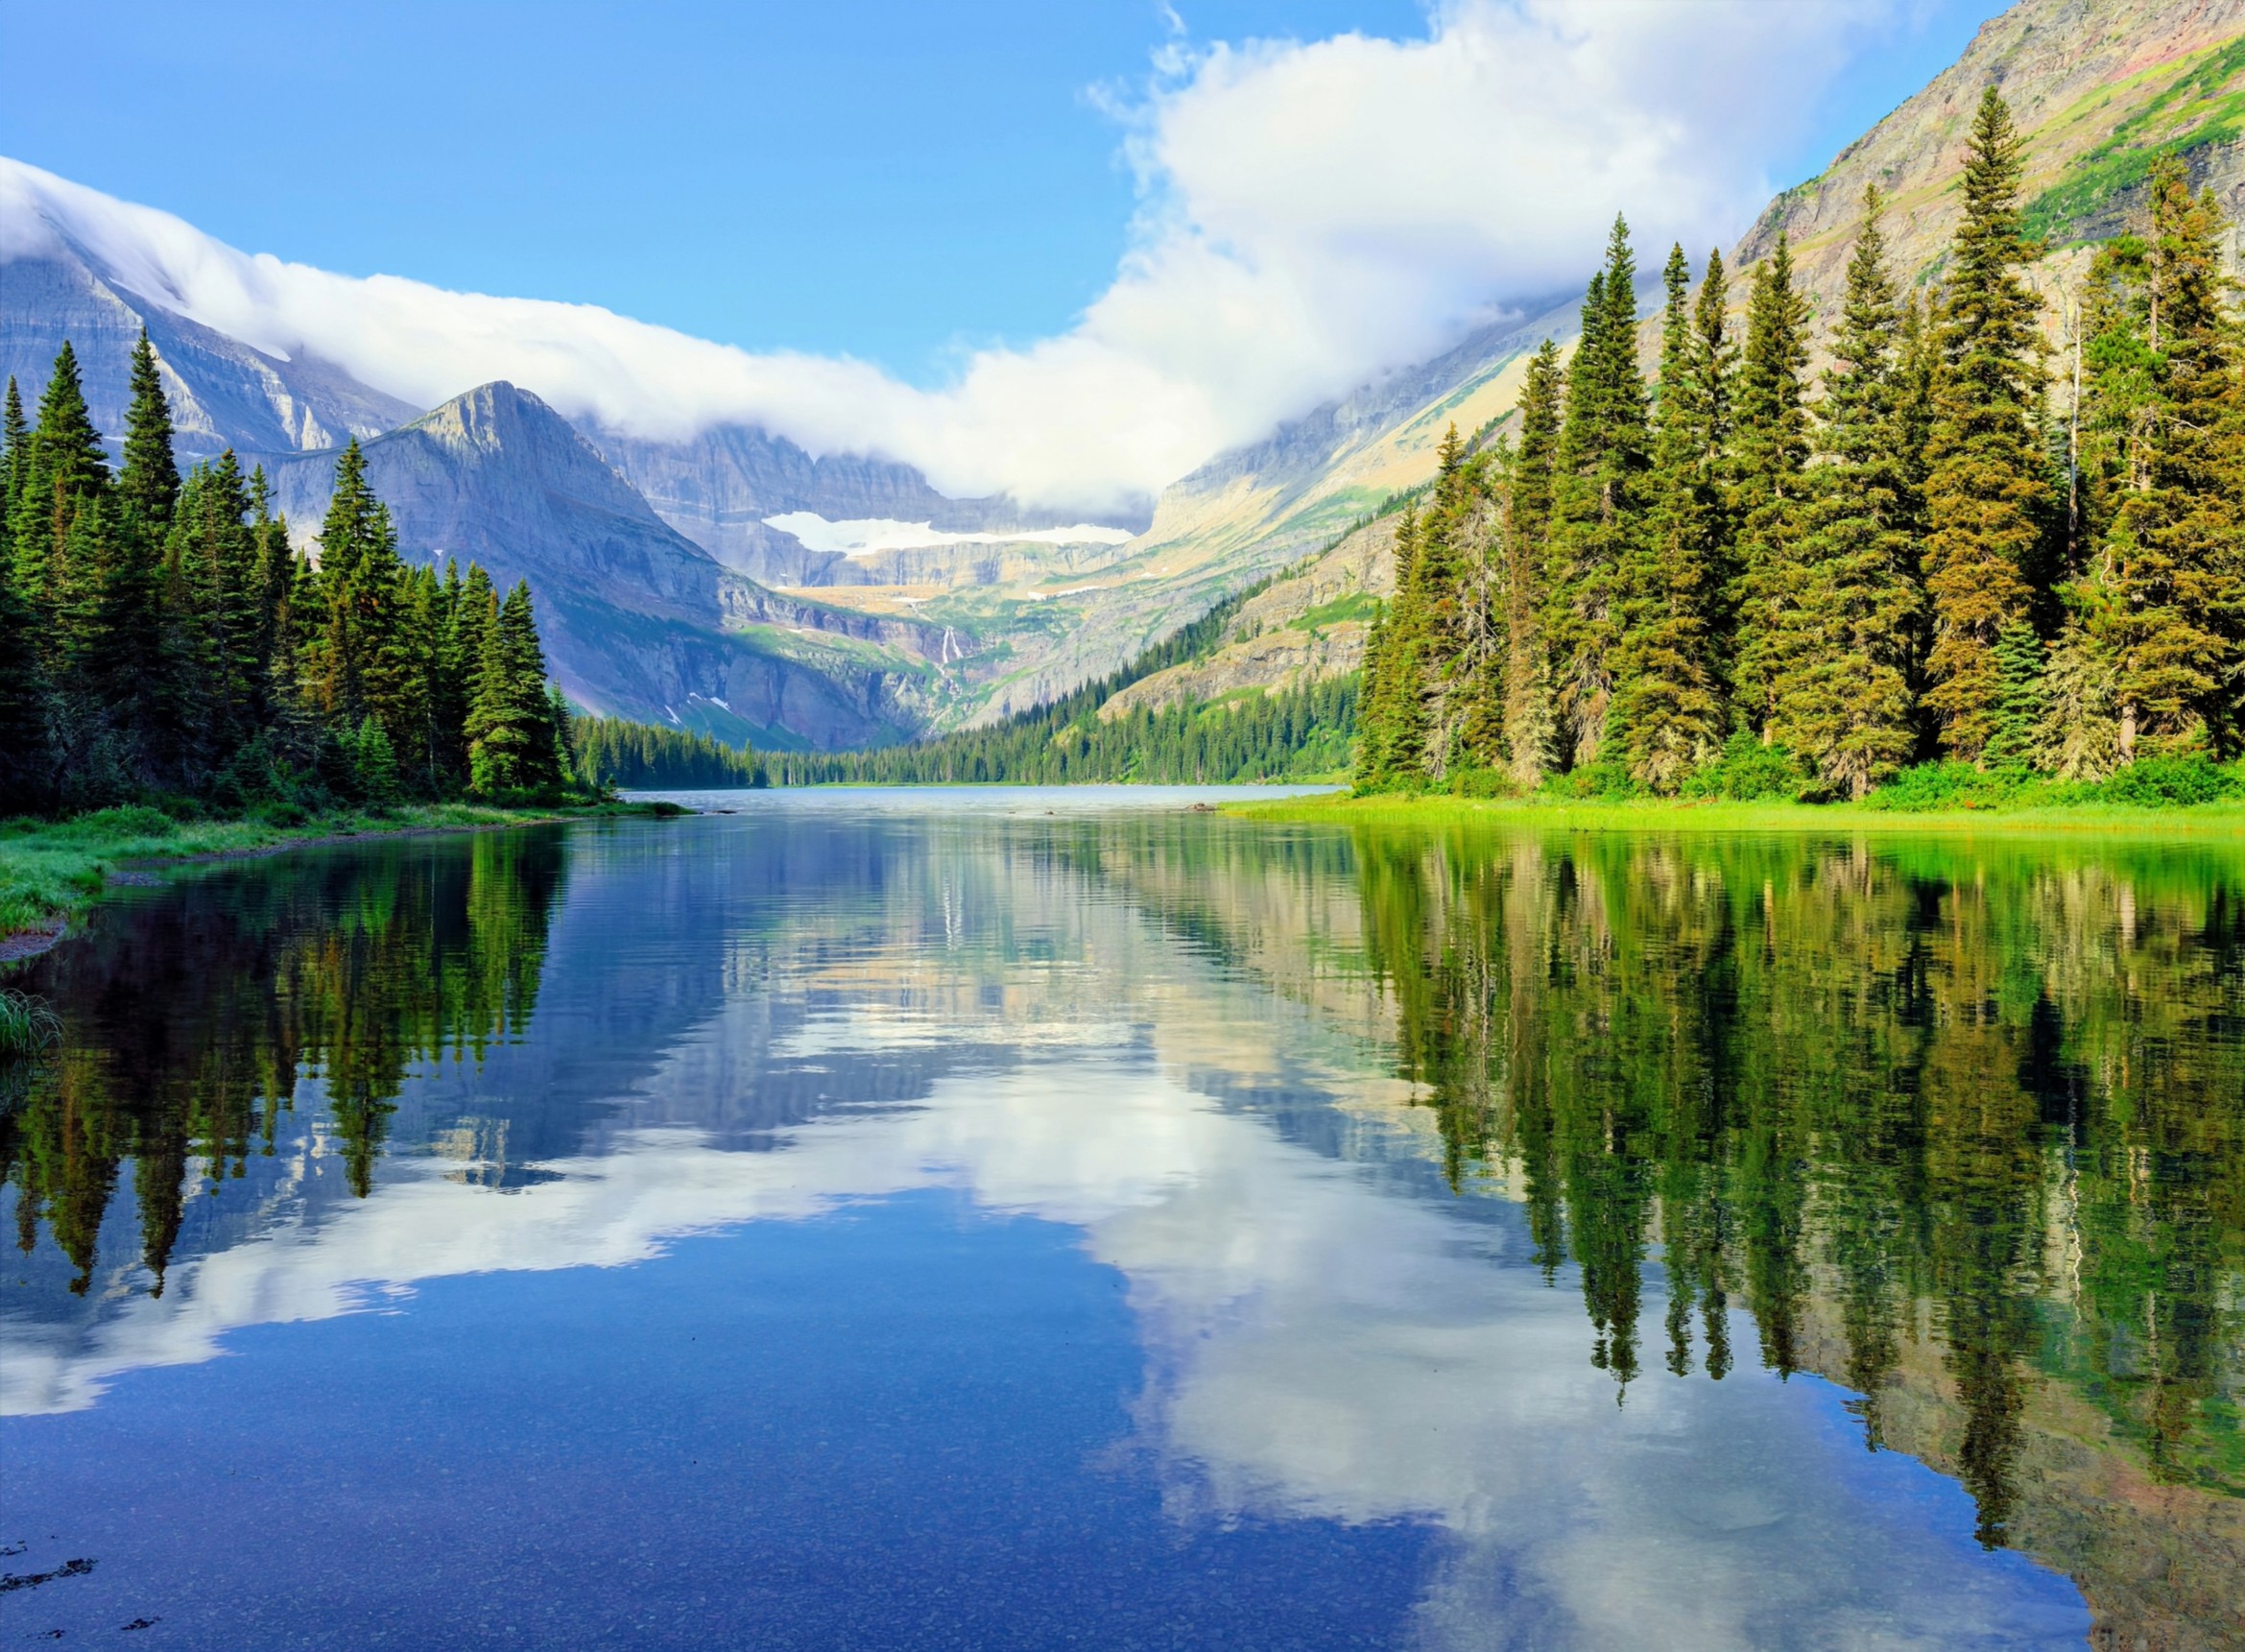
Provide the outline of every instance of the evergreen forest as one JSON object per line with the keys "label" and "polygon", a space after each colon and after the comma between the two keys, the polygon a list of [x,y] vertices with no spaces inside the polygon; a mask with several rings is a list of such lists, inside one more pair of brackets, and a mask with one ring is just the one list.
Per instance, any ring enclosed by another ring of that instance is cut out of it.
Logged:
{"label": "evergreen forest", "polygon": [[89,415],[73,347],[63,342],[32,423],[11,378],[0,453],[0,814],[60,815],[123,803],[155,802],[293,820],[335,806],[462,799],[529,804],[585,796],[609,783],[694,783],[752,769],[752,758],[708,751],[668,731],[595,719],[582,732],[547,670],[526,581],[502,593],[479,564],[408,563],[355,440],[342,451],[316,558],[292,549],[287,522],[272,510],[262,468],[245,473],[232,452],[180,474],[157,360],[144,332],[136,347],[121,466],[112,470]]}
{"label": "evergreen forest", "polygon": [[1989,88],[1971,125],[1961,225],[1933,282],[1908,289],[1888,259],[1878,192],[1867,192],[1824,373],[1809,374],[1812,316],[1783,236],[1748,275],[1741,339],[1719,253],[1694,278],[1681,247],[1667,256],[1657,374],[1640,368],[1636,258],[1621,220],[1584,301],[1582,338],[1568,360],[1547,340],[1530,363],[1515,417],[1486,449],[1446,439],[1433,492],[1398,528],[1397,592],[1368,645],[1356,773],[1359,790],[1493,792],[1555,786],[1584,796],[1728,791],[1858,799],[1912,765],[2094,781],[2143,759],[2210,769],[2245,749],[2245,344],[2221,269],[2227,224],[2172,156],[2152,172],[2148,227],[2096,250],[2070,326],[2054,346],[2026,270],[2044,251],[2021,226],[2021,141],[2001,95]]}
{"label": "evergreen forest", "polygon": [[752,749],[737,749],[700,733],[613,718],[580,716],[572,719],[572,750],[579,772],[599,786],[626,788],[728,788],[759,786],[766,783],[759,758]]}

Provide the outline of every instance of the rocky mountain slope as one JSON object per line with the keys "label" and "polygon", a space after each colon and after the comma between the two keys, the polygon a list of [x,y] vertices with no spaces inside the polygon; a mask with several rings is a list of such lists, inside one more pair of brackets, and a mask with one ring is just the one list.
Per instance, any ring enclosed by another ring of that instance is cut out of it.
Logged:
{"label": "rocky mountain slope", "polygon": [[286,361],[265,354],[127,289],[73,250],[59,255],[0,261],[0,374],[15,377],[29,410],[34,409],[62,341],[69,340],[80,363],[90,414],[114,445],[121,438],[129,394],[130,353],[144,325],[158,354],[182,460],[211,458],[229,447],[246,452],[338,447],[352,436],[373,436],[412,417],[418,410],[361,384],[341,370],[312,359]]}
{"label": "rocky mountain slope", "polygon": [[2002,88],[2026,137],[2024,188],[2029,227],[2056,249],[2043,278],[2059,285],[2077,263],[2065,249],[2119,233],[2139,206],[2152,157],[2163,148],[2183,153],[2197,183],[2213,187],[2234,221],[2245,204],[2245,0],[2025,0],[1984,25],[1960,60],[1839,156],[1826,172],[1778,197],[1735,251],[1741,266],[1765,256],[1781,229],[1789,236],[1805,283],[1827,317],[1835,313],[1866,183],[1876,183],[1891,200],[1886,229],[1897,265],[1922,282],[1935,276],[1960,214],[1959,183],[1967,131],[1983,86]]}
{"label": "rocky mountain slope", "polygon": [[[753,426],[727,423],[680,442],[656,442],[596,427],[587,432],[597,446],[664,520],[725,564],[767,583],[813,587],[839,584],[913,584],[912,578],[883,579],[841,552],[816,550],[766,519],[807,511],[832,522],[872,519],[925,524],[941,534],[995,535],[1065,527],[1055,513],[1029,511],[1007,495],[954,500],[937,491],[916,468],[855,453],[814,457],[789,440]],[[1143,517],[1099,524],[1143,528]]]}
{"label": "rocky mountain slope", "polygon": [[[1958,218],[1965,134],[1982,86],[2002,86],[2026,135],[2028,218],[2053,249],[2032,274],[2046,296],[2053,348],[2066,345],[2069,290],[2086,264],[2087,245],[2129,227],[2155,153],[2174,148],[2225,203],[2233,223],[2245,223],[2245,0],[2025,0],[1984,26],[1960,60],[1840,156],[1823,175],[1779,196],[1727,257],[1734,273],[1765,257],[1785,230],[1819,322],[1836,318],[1866,182],[1876,182],[1891,200],[1887,228],[1897,265],[1920,285],[1935,279]],[[1446,356],[1300,419],[1264,443],[1219,459],[1165,492],[1147,539],[1179,563],[1199,563],[1212,579],[1249,583],[1378,499],[1424,483],[1434,470],[1434,448],[1451,421],[1470,434],[1510,414],[1527,350],[1545,336],[1567,340],[1577,320],[1571,305],[1471,337]],[[1244,686],[1282,687],[1358,667],[1365,629],[1326,622],[1340,569],[1361,570],[1362,590],[1383,596],[1393,589],[1393,560],[1370,553],[1370,540],[1341,546],[1260,594],[1214,656],[1133,685],[1114,706],[1214,697]],[[1650,317],[1642,338],[1648,368],[1658,342]]]}
{"label": "rocky mountain slope", "polygon": [[[526,577],[536,591],[554,675],[574,701],[598,711],[674,723],[768,746],[848,746],[896,737],[924,724],[946,692],[943,670],[930,660],[947,652],[942,632],[906,620],[861,615],[783,596],[731,572],[670,527],[569,423],[531,394],[501,383],[483,386],[364,445],[370,483],[389,506],[409,559],[479,561],[502,586]],[[324,453],[267,456],[266,470],[297,541],[311,544],[332,491],[334,456]]]}

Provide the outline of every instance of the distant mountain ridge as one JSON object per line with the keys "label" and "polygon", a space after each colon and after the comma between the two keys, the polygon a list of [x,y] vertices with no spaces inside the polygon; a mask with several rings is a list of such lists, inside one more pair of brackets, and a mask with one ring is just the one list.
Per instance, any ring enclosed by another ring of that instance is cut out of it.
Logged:
{"label": "distant mountain ridge", "polygon": [[0,262],[0,374],[16,377],[28,407],[35,404],[62,341],[69,339],[78,357],[92,419],[113,443],[122,441],[131,346],[145,325],[156,349],[176,429],[176,445],[182,462],[215,457],[228,447],[241,451],[319,450],[339,447],[353,436],[376,436],[420,411],[362,384],[338,368],[310,359],[288,361],[266,354],[131,292],[99,270],[89,255],[74,249],[74,258],[34,257]]}
{"label": "distant mountain ridge", "polygon": [[[598,711],[679,724],[758,745],[852,745],[896,738],[925,723],[943,634],[911,621],[855,614],[779,595],[731,571],[670,527],[574,427],[535,395],[505,383],[487,384],[363,444],[370,485],[391,509],[405,554],[418,561],[448,558],[482,563],[503,586],[527,577],[538,598],[555,677],[577,703]],[[275,499],[299,543],[312,542],[333,489],[332,453],[262,456]]]}

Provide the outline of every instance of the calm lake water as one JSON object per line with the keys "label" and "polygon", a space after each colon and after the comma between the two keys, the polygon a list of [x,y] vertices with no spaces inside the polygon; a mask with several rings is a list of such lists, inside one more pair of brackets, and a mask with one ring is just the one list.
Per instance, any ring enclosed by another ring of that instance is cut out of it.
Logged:
{"label": "calm lake water", "polygon": [[10,1257],[0,1281],[0,1640],[156,1648],[1268,1648],[2215,1647],[2245,1640],[2245,845],[1404,832],[1268,825],[1189,812],[1190,792],[712,795],[717,814],[305,850],[119,893],[24,979],[62,1015],[63,1049],[0,1074]]}

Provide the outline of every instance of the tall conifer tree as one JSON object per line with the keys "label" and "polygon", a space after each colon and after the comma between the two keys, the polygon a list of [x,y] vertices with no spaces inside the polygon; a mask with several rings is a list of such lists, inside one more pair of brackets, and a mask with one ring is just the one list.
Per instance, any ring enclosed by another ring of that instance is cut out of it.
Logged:
{"label": "tall conifer tree", "polygon": [[89,418],[74,350],[66,339],[58,352],[38,411],[38,422],[26,441],[19,491],[12,503],[11,537],[18,594],[32,610],[36,633],[51,662],[61,644],[56,627],[70,576],[66,563],[67,542],[78,505],[107,491],[110,477],[98,432]]}
{"label": "tall conifer tree", "polygon": [[132,350],[122,471],[118,477],[119,494],[143,530],[159,542],[169,526],[181,485],[175,457],[173,420],[161,382],[160,370],[145,326]]}
{"label": "tall conifer tree", "polygon": [[1810,443],[1804,382],[1808,354],[1806,298],[1795,284],[1788,238],[1781,230],[1771,255],[1756,267],[1749,305],[1748,330],[1736,398],[1735,499],[1739,537],[1733,590],[1736,612],[1734,687],[1738,709],[1749,727],[1770,739],[1783,678],[1791,662],[1786,653],[1801,586],[1798,545]]}
{"label": "tall conifer tree", "polygon": [[1556,667],[1556,706],[1564,722],[1564,743],[1578,767],[1596,760],[1608,731],[1621,623],[1621,571],[1644,527],[1646,480],[1651,462],[1645,386],[1636,357],[1635,267],[1625,220],[1615,218],[1605,266],[1592,280],[1585,301],[1583,333],[1567,379],[1567,403],[1556,457],[1545,625]]}
{"label": "tall conifer tree", "polygon": [[1565,380],[1557,346],[1546,338],[1528,364],[1519,403],[1519,445],[1511,453],[1504,474],[1503,538],[1507,611],[1505,641],[1505,744],[1511,778],[1521,787],[1534,787],[1553,766],[1556,730],[1550,684],[1550,662],[1543,623],[1554,470]]}
{"label": "tall conifer tree", "polygon": [[1632,776],[1659,793],[1673,793],[1692,771],[1713,757],[1721,746],[1723,710],[1709,624],[1709,596],[1717,552],[1713,539],[1716,450],[1711,423],[1712,400],[1697,368],[1698,343],[1690,297],[1690,274],[1681,246],[1675,246],[1664,270],[1665,305],[1660,387],[1656,403],[1651,531],[1636,535],[1624,566],[1625,631],[1617,658],[1623,696],[1621,714]]}
{"label": "tall conifer tree", "polygon": [[2018,275],[2030,256],[2018,203],[2021,142],[2002,96],[1990,85],[1975,113],[1963,180],[1964,216],[1953,243],[1939,331],[1940,363],[1925,485],[1929,530],[1923,556],[1924,579],[1934,619],[1927,699],[1946,751],[1978,761],[1996,730],[2001,682],[1995,649],[2004,629],[2028,618],[2034,593],[2029,579],[2049,525],[2049,494],[2034,425],[2041,386],[2035,299]]}
{"label": "tall conifer tree", "polygon": [[1882,199],[1875,185],[1866,190],[1862,224],[1850,266],[1835,364],[1827,373],[1816,445],[1823,462],[1808,472],[1809,495],[1802,519],[1801,586],[1788,674],[1779,688],[1779,737],[1815,765],[1826,782],[1858,798],[1907,761],[1914,742],[1909,646],[1919,602],[1911,572],[1913,513],[1898,383],[1903,317],[1886,259]]}

